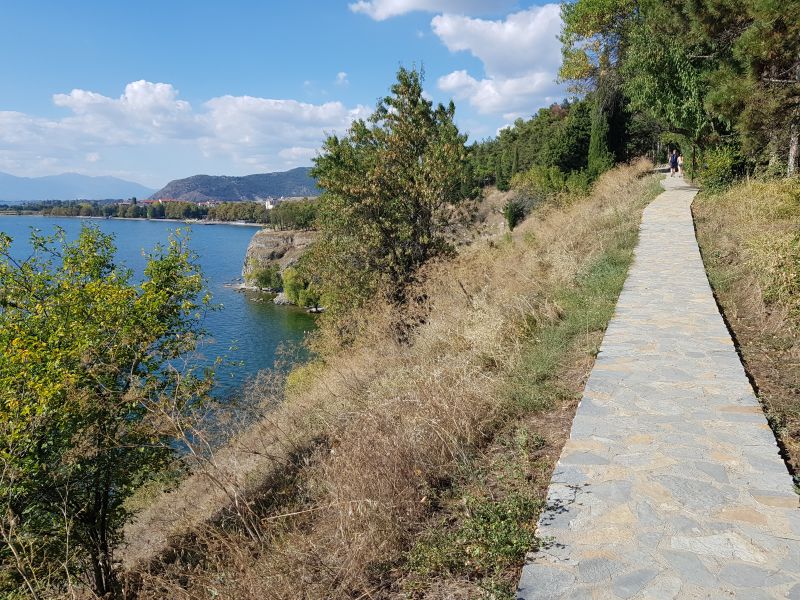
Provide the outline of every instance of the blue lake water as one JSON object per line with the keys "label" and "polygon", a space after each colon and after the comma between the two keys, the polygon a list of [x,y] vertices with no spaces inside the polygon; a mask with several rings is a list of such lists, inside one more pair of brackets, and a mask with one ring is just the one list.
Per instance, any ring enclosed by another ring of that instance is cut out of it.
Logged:
{"label": "blue lake water", "polygon": [[[197,255],[214,304],[222,305],[221,310],[209,311],[202,324],[210,339],[200,350],[200,359],[211,364],[219,356],[238,366],[224,366],[217,370],[218,395],[236,394],[245,380],[260,370],[273,367],[279,346],[297,346],[314,326],[314,317],[296,308],[273,305],[270,299],[258,294],[244,294],[226,286],[237,282],[240,276],[246,249],[257,227],[212,224],[190,226],[190,246]],[[142,220],[86,219],[39,216],[0,216],[0,230],[13,238],[12,253],[16,258],[24,258],[30,253],[29,236],[32,227],[47,235],[60,226],[71,240],[76,238],[84,222],[98,226],[103,232],[114,234],[117,251],[117,262],[131,268],[138,277],[146,266],[142,251],[149,251],[158,243],[166,243],[169,234],[177,228],[187,229],[182,223]]]}

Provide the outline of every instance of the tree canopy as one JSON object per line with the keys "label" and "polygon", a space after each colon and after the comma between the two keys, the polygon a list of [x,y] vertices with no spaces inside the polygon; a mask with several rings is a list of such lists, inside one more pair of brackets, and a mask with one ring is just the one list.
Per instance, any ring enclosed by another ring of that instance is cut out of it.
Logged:
{"label": "tree canopy", "polygon": [[388,96],[382,99],[370,119],[354,121],[345,137],[328,136],[312,172],[322,190],[317,221],[321,234],[312,251],[313,258],[305,261],[307,276],[320,284],[326,309],[335,313],[362,304],[380,290],[391,303],[402,304],[405,300],[405,290],[422,264],[448,251],[446,229],[454,220],[458,206],[466,196],[469,182],[466,137],[459,132],[453,120],[455,109],[453,104],[435,106],[423,96],[421,72],[401,68]]}
{"label": "tree canopy", "polygon": [[201,334],[198,320],[208,303],[202,277],[182,234],[151,252],[141,281],[134,281],[132,271],[115,264],[113,237],[86,226],[76,241],[67,241],[62,230],[51,236],[32,235],[33,254],[24,261],[16,260],[10,251],[11,239],[0,233],[0,409],[0,535],[0,590],[24,589],[34,596],[55,594],[73,581],[87,581],[99,596],[119,592],[114,557],[127,513],[125,502],[142,483],[160,472],[175,452],[175,422],[207,393],[213,376],[210,372],[199,372],[176,361],[194,349]]}
{"label": "tree canopy", "polygon": [[562,34],[564,61],[560,76],[582,91],[596,91],[609,82],[623,93],[629,109],[654,121],[662,131],[676,135],[703,150],[723,144],[754,169],[782,164],[788,174],[796,170],[798,130],[800,126],[800,8],[800,1],[751,0],[737,3],[726,0],[572,0],[563,5],[564,27]]}

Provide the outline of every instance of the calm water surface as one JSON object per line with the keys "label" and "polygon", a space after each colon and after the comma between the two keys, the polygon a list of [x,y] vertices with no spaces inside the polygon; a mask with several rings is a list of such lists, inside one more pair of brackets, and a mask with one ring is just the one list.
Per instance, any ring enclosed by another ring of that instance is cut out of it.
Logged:
{"label": "calm water surface", "polygon": [[[212,363],[219,355],[232,362],[242,362],[242,366],[217,369],[218,391],[223,395],[235,393],[246,379],[260,370],[273,366],[277,349],[284,344],[298,344],[314,326],[314,317],[296,308],[276,306],[265,296],[243,294],[225,285],[237,282],[240,276],[247,246],[257,228],[231,225],[192,225],[190,246],[198,255],[203,274],[213,296],[212,303],[223,305],[222,310],[208,312],[203,324],[211,339],[201,350],[201,359]],[[41,216],[0,216],[0,230],[13,237],[12,252],[17,258],[25,258],[31,249],[28,240],[32,226],[45,234],[53,233],[57,226],[64,229],[69,239],[75,239],[84,223],[96,224],[103,232],[114,234],[118,261],[133,269],[138,277],[146,265],[141,251],[149,251],[158,243],[166,243],[169,233],[177,228],[186,229],[181,223],[139,220],[85,219]]]}

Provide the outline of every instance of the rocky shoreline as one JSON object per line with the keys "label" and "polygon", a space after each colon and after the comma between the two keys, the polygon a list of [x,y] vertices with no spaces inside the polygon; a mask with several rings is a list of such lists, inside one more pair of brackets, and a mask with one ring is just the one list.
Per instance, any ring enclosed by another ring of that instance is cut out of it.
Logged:
{"label": "rocky shoreline", "polygon": [[252,274],[261,269],[278,266],[280,273],[298,261],[309,245],[314,242],[318,232],[305,230],[279,230],[261,229],[254,234],[247,248],[242,273],[242,277],[246,283]]}
{"label": "rocky shoreline", "polygon": [[[238,291],[271,294],[275,294],[271,301],[278,306],[296,306],[283,292],[258,286],[251,283],[253,277],[258,271],[277,267],[278,273],[283,274],[286,269],[296,264],[308,247],[316,240],[317,232],[308,230],[279,230],[261,229],[254,234],[248,246],[243,264],[241,281],[230,285]],[[310,313],[321,313],[325,309],[321,307],[303,309]]]}
{"label": "rocky shoreline", "polygon": [[[300,230],[278,230],[262,229],[255,233],[248,246],[246,253],[242,271],[242,283],[236,286],[238,290],[271,293],[275,294],[273,301],[276,305],[289,306],[294,305],[283,292],[259,287],[254,285],[249,282],[258,271],[277,267],[280,274],[297,262],[310,244],[315,240],[317,235],[316,231]],[[321,309],[310,309],[306,312],[321,312]]]}

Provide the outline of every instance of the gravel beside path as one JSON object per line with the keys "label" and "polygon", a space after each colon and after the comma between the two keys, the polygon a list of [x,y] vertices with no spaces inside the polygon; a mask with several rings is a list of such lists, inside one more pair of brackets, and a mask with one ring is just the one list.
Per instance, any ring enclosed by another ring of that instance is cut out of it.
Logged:
{"label": "gravel beside path", "polygon": [[696,241],[690,208],[695,192],[680,178],[664,179],[665,191],[645,210],[635,259],[578,409],[571,432],[552,477],[545,511],[537,525],[545,547],[530,555],[521,575],[517,597],[526,600],[646,598],[800,599],[800,506],[789,474],[713,298]]}

